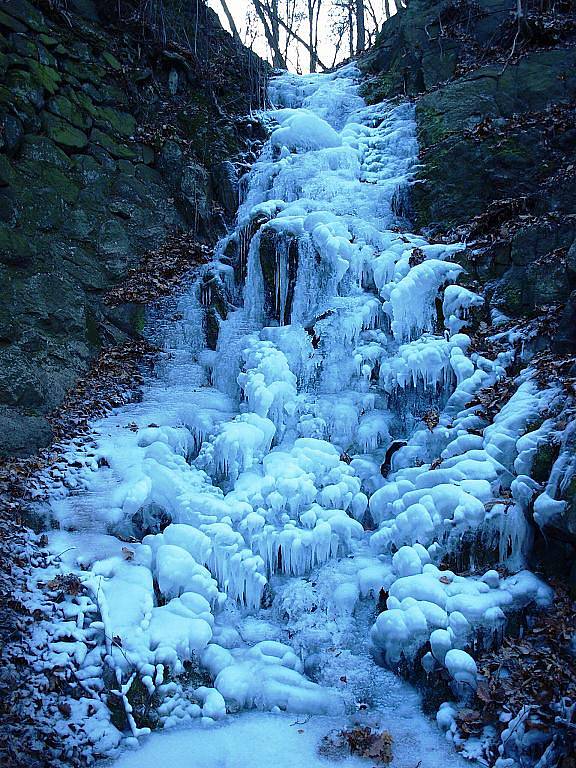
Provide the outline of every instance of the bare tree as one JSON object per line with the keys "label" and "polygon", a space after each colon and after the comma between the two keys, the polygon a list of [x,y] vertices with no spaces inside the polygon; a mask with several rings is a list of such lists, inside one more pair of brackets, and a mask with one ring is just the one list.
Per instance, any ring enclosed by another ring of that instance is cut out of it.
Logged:
{"label": "bare tree", "polygon": [[281,49],[280,36],[280,29],[293,40],[303,46],[309,53],[314,55],[316,63],[321,69],[327,69],[326,65],[320,60],[316,48],[299,35],[297,31],[289,26],[279,13],[278,0],[252,0],[257,15],[262,24],[267,42],[271,52],[274,66],[280,68],[287,68],[285,59]]}
{"label": "bare tree", "polygon": [[283,55],[280,45],[278,5],[278,0],[252,0],[255,10],[262,25],[267,43],[271,53],[273,66],[278,68],[287,69],[286,61]]}
{"label": "bare tree", "polygon": [[[319,56],[319,46],[321,41],[323,51],[327,40],[319,31],[325,23],[330,23],[333,50],[330,54],[332,67],[347,54],[343,52],[348,48],[347,55],[351,57],[363,51],[374,42],[383,22],[399,8],[405,7],[408,0],[395,0],[394,6],[387,0],[290,0],[250,0],[255,16],[257,33],[253,32],[252,43],[255,34],[263,36],[270,53],[270,59],[275,67],[284,69],[289,64],[299,70],[306,53],[309,72],[328,69]],[[231,0],[220,0],[225,9]]]}

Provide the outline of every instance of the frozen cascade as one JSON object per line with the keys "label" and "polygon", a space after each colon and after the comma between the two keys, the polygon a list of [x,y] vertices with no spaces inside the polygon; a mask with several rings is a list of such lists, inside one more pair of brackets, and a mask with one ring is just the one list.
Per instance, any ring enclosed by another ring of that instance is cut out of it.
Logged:
{"label": "frozen cascade", "polygon": [[[247,178],[236,227],[216,248],[214,259],[177,299],[166,300],[148,324],[148,333],[164,350],[154,376],[148,376],[142,399],[94,423],[90,443],[70,442],[60,465],[45,479],[51,488],[47,514],[59,527],[48,534],[62,571],[78,573],[87,594],[68,598],[69,629],[53,647],[54,662],[72,655],[85,697],[102,700],[105,678],[113,677],[131,734],[123,737],[112,725],[93,725],[97,750],[107,754],[149,732],[133,717],[129,691],[137,678],[157,698],[159,723],[165,727],[201,722],[208,726],[232,713],[255,709],[273,713],[258,720],[281,740],[287,738],[281,711],[314,716],[314,733],[353,722],[388,728],[394,734],[397,765],[415,765],[414,755],[427,755],[427,766],[460,763],[449,743],[421,713],[417,693],[380,664],[416,664],[427,640],[432,650],[421,661],[427,672],[444,666],[457,697],[476,684],[476,664],[465,650],[476,631],[499,632],[509,608],[550,598],[547,588],[524,568],[523,511],[535,491],[529,478],[532,424],[554,399],[554,391],[539,392],[528,375],[490,427],[471,403],[477,390],[493,383],[505,372],[506,354],[491,362],[470,351],[470,340],[462,330],[479,297],[455,283],[463,269],[451,259],[460,246],[429,244],[394,213],[398,191],[409,184],[418,153],[413,106],[365,105],[358,93],[358,71],[350,64],[329,75],[281,76],[271,81],[270,138]],[[488,522],[499,535],[500,558],[518,573],[503,579],[493,570],[466,577],[438,568],[443,555],[463,534]],[[221,324],[216,351],[208,349],[201,330],[212,291],[202,282],[207,273],[241,303]],[[213,683],[194,687],[176,679],[191,663],[199,664]],[[213,735],[226,743],[227,728],[251,730],[236,714]],[[235,250],[245,285],[234,285],[228,254]],[[438,424],[426,425],[421,418],[434,405]],[[375,601],[385,595],[387,605],[374,622]],[[438,723],[451,734],[445,707]],[[444,327],[439,327],[438,302],[443,306]],[[37,574],[45,581],[59,570]]]}

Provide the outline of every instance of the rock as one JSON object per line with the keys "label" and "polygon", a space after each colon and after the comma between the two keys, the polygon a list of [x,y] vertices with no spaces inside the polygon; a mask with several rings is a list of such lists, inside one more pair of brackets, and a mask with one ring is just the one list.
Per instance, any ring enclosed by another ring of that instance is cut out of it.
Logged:
{"label": "rock", "polygon": [[178,90],[178,73],[176,69],[171,69],[168,78],[168,88],[171,95],[175,96]]}
{"label": "rock", "polygon": [[222,205],[228,217],[232,218],[235,214],[238,206],[238,177],[235,166],[231,161],[226,160],[217,164],[212,173],[213,184],[216,196],[218,200]]}
{"label": "rock", "polygon": [[92,125],[92,118],[84,113],[80,107],[67,97],[62,95],[57,95],[49,100],[47,104],[47,109],[55,115],[65,120],[81,130],[88,130]]}
{"label": "rock", "polygon": [[51,164],[61,169],[67,169],[71,167],[71,162],[68,156],[48,137],[35,135],[25,135],[20,155],[21,159],[35,161],[43,161]]}
{"label": "rock", "polygon": [[511,247],[511,258],[514,265],[526,266],[544,255],[549,254],[559,249],[568,247],[572,243],[575,233],[574,225],[553,223],[537,224],[522,228],[513,235]]}
{"label": "rock", "polygon": [[566,267],[571,279],[574,280],[576,279],[576,238],[570,246],[567,253],[566,260]]}
{"label": "rock", "polygon": [[61,145],[72,148],[82,148],[86,146],[88,142],[88,138],[84,132],[72,126],[65,120],[49,113],[45,112],[42,117],[44,127],[48,135],[52,140]]}
{"label": "rock", "polygon": [[11,36],[11,41],[13,48],[20,56],[38,60],[38,49],[36,44],[27,36],[21,33],[17,33],[12,35]]}
{"label": "rock", "polygon": [[207,227],[211,212],[211,208],[209,200],[210,196],[210,179],[207,170],[201,165],[194,163],[189,163],[183,167],[181,176],[180,187],[180,192],[185,205],[185,209],[189,223],[196,227],[199,219],[204,228]]}
{"label": "rock", "polygon": [[3,0],[3,9],[12,17],[18,19],[23,22],[34,31],[44,33],[48,32],[43,16],[33,5],[25,0]]}
{"label": "rock", "polygon": [[30,409],[36,408],[42,404],[46,396],[46,390],[39,372],[28,355],[26,357],[18,353],[16,347],[12,346],[0,353],[0,403]]}
{"label": "rock", "polygon": [[46,446],[51,442],[53,435],[51,427],[45,417],[41,416],[24,414],[13,408],[0,406],[0,456],[27,456]]}
{"label": "rock", "polygon": [[104,105],[103,107],[95,107],[92,111],[94,118],[99,126],[111,129],[122,137],[129,138],[134,135],[136,127],[136,121],[134,117],[128,113],[113,109]]}
{"label": "rock", "polygon": [[4,225],[0,225],[0,261],[5,264],[23,267],[29,264],[33,257],[34,253],[33,249],[27,237],[20,233],[15,231]]}
{"label": "rock", "polygon": [[19,21],[8,14],[1,10],[0,11],[0,27],[20,33],[26,32],[26,26]]}
{"label": "rock", "polygon": [[95,127],[90,134],[90,141],[98,145],[110,153],[114,158],[131,159],[135,159],[138,157],[137,152],[125,145],[119,143],[107,134]]}
{"label": "rock", "polygon": [[108,51],[104,51],[102,54],[102,57],[109,66],[116,71],[122,71],[122,66],[116,57]]}
{"label": "rock", "polygon": [[563,354],[572,354],[576,353],[576,291],[573,291],[568,299],[560,317],[558,332],[553,340],[552,347],[554,351]]}
{"label": "rock", "polygon": [[125,229],[121,223],[114,219],[109,219],[101,225],[98,235],[98,251],[100,255],[104,257],[107,271],[114,277],[117,277],[124,273],[127,267],[131,250],[130,242]]}
{"label": "rock", "polygon": [[20,147],[23,139],[24,133],[23,126],[21,120],[13,115],[8,114],[3,117],[1,123],[0,146],[9,156],[15,155]]}
{"label": "rock", "polygon": [[163,145],[158,158],[158,167],[164,177],[176,188],[179,186],[182,174],[183,164],[183,153],[180,147],[175,141],[167,140]]}

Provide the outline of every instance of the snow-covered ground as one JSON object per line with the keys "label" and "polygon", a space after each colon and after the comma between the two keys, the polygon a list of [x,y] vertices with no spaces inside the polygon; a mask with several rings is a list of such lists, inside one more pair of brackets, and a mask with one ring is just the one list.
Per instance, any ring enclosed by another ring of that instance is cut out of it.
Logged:
{"label": "snow-covered ground", "polygon": [[[495,382],[509,361],[505,354],[492,362],[470,351],[470,339],[462,332],[468,312],[483,300],[456,282],[463,269],[451,259],[460,246],[432,244],[406,231],[401,205],[417,159],[414,112],[410,104],[366,106],[358,94],[357,71],[349,65],[330,75],[282,76],[271,82],[271,136],[247,180],[235,230],[217,246],[215,259],[170,309],[151,319],[148,333],[166,351],[141,400],[94,424],[91,443],[71,443],[51,492],[48,514],[60,527],[50,532],[50,547],[61,563],[38,576],[45,580],[61,571],[77,573],[87,592],[67,598],[60,636],[50,645],[54,664],[72,659],[85,697],[76,714],[80,719],[111,688],[130,732],[122,734],[107,721],[105,707],[93,719],[96,752],[113,754],[150,733],[132,705],[136,686],[148,693],[159,725],[176,731],[149,737],[140,751],[119,757],[117,768],[161,764],[211,766],[325,765],[315,750],[322,733],[358,722],[392,732],[396,766],[459,764],[452,742],[453,707],[443,705],[436,724],[421,713],[418,694],[380,664],[406,663],[448,671],[456,698],[476,686],[476,664],[465,649],[478,629],[499,633],[508,609],[549,598],[549,590],[522,566],[528,534],[521,507],[530,494],[529,463],[547,428],[543,414],[556,394],[539,392],[528,375],[490,427],[469,403],[478,390]],[[501,558],[517,574],[503,578],[494,570],[464,577],[437,566],[466,530],[492,530]],[[217,351],[208,350],[202,329],[212,282],[239,304],[221,324]],[[245,285],[235,285],[229,252],[245,262]],[[387,610],[377,615],[377,598],[386,599]],[[429,640],[431,649],[421,661],[419,653]]]}

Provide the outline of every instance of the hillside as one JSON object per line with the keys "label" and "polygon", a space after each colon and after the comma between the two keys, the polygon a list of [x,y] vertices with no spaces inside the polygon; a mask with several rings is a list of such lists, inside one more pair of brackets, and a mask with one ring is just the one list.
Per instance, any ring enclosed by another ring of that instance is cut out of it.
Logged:
{"label": "hillside", "polygon": [[203,4],[196,6],[169,1],[158,6],[164,15],[155,17],[146,3],[40,2],[33,5],[24,0],[9,0],[2,5],[0,17],[0,71],[4,79],[0,94],[1,141],[0,166],[0,265],[4,296],[0,313],[0,454],[23,455],[50,444],[57,408],[102,348],[121,345],[135,338],[143,325],[142,298],[132,294],[133,301],[110,299],[110,292],[171,237],[174,251],[188,249],[193,262],[195,246],[214,243],[235,208],[237,177],[230,160],[238,160],[243,141],[242,116],[262,102],[265,66],[258,59],[236,45]]}

